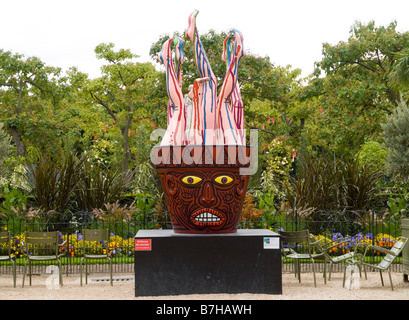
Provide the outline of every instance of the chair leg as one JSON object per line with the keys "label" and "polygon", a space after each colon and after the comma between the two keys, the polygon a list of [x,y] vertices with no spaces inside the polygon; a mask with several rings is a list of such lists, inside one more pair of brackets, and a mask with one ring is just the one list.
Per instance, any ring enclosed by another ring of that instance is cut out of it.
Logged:
{"label": "chair leg", "polygon": [[32,283],[32,273],[31,262],[29,259],[29,284],[31,287]]}
{"label": "chair leg", "polygon": [[25,281],[26,271],[28,260],[26,260],[24,266],[23,274],[22,287],[24,288]]}
{"label": "chair leg", "polygon": [[13,280],[13,285],[15,289],[16,287],[16,261],[12,260],[12,264]]}
{"label": "chair leg", "polygon": [[362,277],[362,268],[361,264],[357,264],[358,266],[360,277],[361,279]]}
{"label": "chair leg", "polygon": [[314,280],[314,287],[318,286],[316,284],[316,280],[315,267],[313,259],[312,261],[312,265]]}
{"label": "chair leg", "polygon": [[391,272],[392,271],[388,270],[390,282],[392,291],[394,291],[394,290],[392,279]]}
{"label": "chair leg", "polygon": [[348,268],[345,266],[344,265],[344,270],[343,281],[343,285],[341,286],[345,287],[346,270]]}
{"label": "chair leg", "polygon": [[382,286],[384,286],[383,275],[382,277],[382,272],[383,271],[379,270],[381,280]]}
{"label": "chair leg", "polygon": [[352,287],[352,284],[354,272],[354,268],[351,269],[350,280],[349,289],[353,288]]}
{"label": "chair leg", "polygon": [[112,262],[111,258],[109,258],[110,270],[110,283],[112,287],[113,285],[113,277],[112,266]]}
{"label": "chair leg", "polygon": [[88,266],[87,259],[85,259],[85,283],[88,284],[87,280],[88,270]]}
{"label": "chair leg", "polygon": [[296,264],[297,276],[300,283],[301,283],[301,270],[300,270],[301,268],[299,259],[296,259]]}
{"label": "chair leg", "polygon": [[63,284],[62,271],[62,264],[60,260],[58,260],[59,270],[59,284],[62,288]]}
{"label": "chair leg", "polygon": [[331,276],[333,267],[333,263],[331,260],[329,270],[329,280],[328,278],[329,282],[331,280]]}
{"label": "chair leg", "polygon": [[82,286],[82,270],[83,266],[82,266],[84,258],[83,257],[80,261],[80,286]]}

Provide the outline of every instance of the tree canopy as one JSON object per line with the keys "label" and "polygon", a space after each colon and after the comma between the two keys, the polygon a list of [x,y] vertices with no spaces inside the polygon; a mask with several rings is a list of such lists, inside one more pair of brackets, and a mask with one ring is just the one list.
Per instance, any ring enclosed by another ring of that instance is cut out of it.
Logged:
{"label": "tree canopy", "polygon": [[[343,157],[358,154],[363,146],[373,141],[378,144],[383,144],[382,125],[388,117],[394,113],[401,100],[406,101],[408,97],[408,64],[409,32],[397,32],[397,23],[393,22],[386,26],[377,26],[373,21],[366,24],[357,22],[350,28],[350,37],[335,44],[324,43],[322,47],[322,59],[316,63],[316,70],[306,79],[300,79],[301,71],[290,66],[274,65],[268,56],[263,57],[249,53],[242,58],[238,77],[245,109],[246,128],[258,128],[260,133],[260,173],[268,167],[273,169],[269,153],[277,141],[285,141],[293,159],[302,148]],[[117,49],[113,43],[102,43],[95,47],[95,58],[103,61],[100,77],[92,79],[86,74],[74,67],[64,72],[60,68],[50,66],[36,57],[29,57],[0,49],[0,120],[6,133],[10,134],[16,157],[23,157],[33,162],[41,154],[46,153],[58,159],[59,155],[68,152],[82,153],[86,151],[97,161],[101,161],[108,167],[119,164],[124,171],[147,161],[152,143],[149,138],[154,128],[166,128],[167,92],[164,72],[154,63],[168,35],[163,35],[152,44],[150,51],[152,62],[137,62],[137,55],[128,49],[121,48]],[[221,59],[224,39],[229,33],[210,30],[201,39],[214,73],[220,85],[226,73],[226,63]],[[199,76],[193,59],[192,42],[183,34],[174,33],[184,41],[185,59],[182,66],[183,94],[187,94],[189,86]]]}
{"label": "tree canopy", "polygon": [[351,27],[349,41],[340,41],[337,45],[323,44],[323,59],[317,63],[315,72],[309,84],[300,96],[303,101],[313,101],[318,109],[312,123],[314,123],[310,138],[316,141],[321,148],[340,154],[347,154],[349,149],[354,154],[367,139],[378,139],[382,130],[380,125],[385,119],[386,115],[391,114],[398,104],[401,95],[407,96],[407,88],[403,90],[390,82],[390,76],[397,62],[397,56],[409,46],[409,33],[397,33],[395,21],[386,27],[377,27],[373,21],[365,25],[358,22]]}

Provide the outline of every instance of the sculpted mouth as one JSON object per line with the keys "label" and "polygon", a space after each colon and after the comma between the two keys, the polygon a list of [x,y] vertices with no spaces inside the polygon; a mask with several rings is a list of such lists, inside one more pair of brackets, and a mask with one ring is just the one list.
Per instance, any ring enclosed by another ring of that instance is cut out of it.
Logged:
{"label": "sculpted mouth", "polygon": [[201,226],[217,226],[222,224],[225,222],[226,218],[225,214],[216,210],[208,208],[204,209],[202,209],[192,214],[190,218],[192,222],[196,225]]}

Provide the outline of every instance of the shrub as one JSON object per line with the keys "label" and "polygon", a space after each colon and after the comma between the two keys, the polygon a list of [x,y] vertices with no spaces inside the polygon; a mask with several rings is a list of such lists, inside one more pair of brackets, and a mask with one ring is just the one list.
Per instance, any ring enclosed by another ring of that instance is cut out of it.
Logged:
{"label": "shrub", "polygon": [[254,202],[254,198],[252,194],[251,193],[247,193],[245,197],[245,198],[242,210],[241,222],[241,226],[244,228],[254,228],[254,224],[261,220],[260,219],[264,211],[256,208],[256,203]]}
{"label": "shrub", "polygon": [[[344,217],[353,221],[358,221],[360,213],[368,209],[375,196],[376,184],[382,174],[379,170],[369,165],[361,164],[357,158],[353,159],[343,159],[331,158],[323,156],[313,156],[308,154],[299,159],[299,165],[296,177],[290,177],[288,182],[285,186],[286,193],[289,206],[289,214],[297,213],[297,215],[303,218],[310,218],[311,221],[326,221],[332,212],[346,212],[351,213],[350,217]],[[320,233],[321,226],[312,224],[307,227],[314,233]]]}
{"label": "shrub", "polygon": [[34,192],[34,198],[38,207],[45,211],[54,210],[61,212],[67,209],[70,203],[71,196],[79,181],[79,172],[78,172],[82,159],[78,159],[74,154],[70,153],[63,157],[63,161],[58,161],[50,156],[44,154],[39,157],[38,163],[34,164],[30,166],[29,175]]}
{"label": "shrub", "polygon": [[91,211],[94,209],[103,208],[106,203],[114,203],[119,200],[121,196],[131,185],[133,177],[133,173],[129,170],[123,171],[118,167],[114,167],[104,170],[99,163],[95,165],[88,161],[83,161],[81,164],[79,180],[78,185],[74,192],[76,198],[78,209],[85,211]]}
{"label": "shrub", "polygon": [[409,182],[409,164],[407,160],[409,156],[409,132],[407,128],[409,127],[409,109],[405,101],[401,100],[398,106],[387,119],[383,125],[385,146],[388,148],[388,153],[386,165],[387,170],[398,182],[405,183]]}

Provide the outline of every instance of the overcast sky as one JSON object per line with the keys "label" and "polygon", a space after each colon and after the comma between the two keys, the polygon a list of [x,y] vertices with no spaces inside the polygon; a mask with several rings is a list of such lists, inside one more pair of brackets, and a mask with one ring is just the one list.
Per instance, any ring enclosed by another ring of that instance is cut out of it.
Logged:
{"label": "overcast sky", "polygon": [[290,1],[260,0],[209,0],[205,1],[185,0],[147,0],[143,1],[121,0],[72,0],[68,1],[54,0],[0,0],[0,48],[28,56],[37,56],[48,65],[67,69],[74,65],[81,71],[89,74],[91,78],[99,76],[101,62],[96,59],[94,50],[97,45],[103,42],[113,42],[117,49],[122,48],[129,49],[140,57],[137,61],[151,61],[149,57],[149,48],[161,35],[184,31],[188,25],[188,16],[194,9],[198,9],[197,26],[200,34],[205,34],[208,30],[227,31],[233,27],[241,31],[244,37],[244,45],[247,51],[262,56],[269,56],[274,64],[284,66],[290,64],[294,68],[301,68],[305,77],[313,71],[314,62],[321,60],[322,43],[327,42],[333,44],[348,40],[350,27],[357,21],[364,23],[374,20],[377,26],[382,25],[386,26],[396,19],[398,32],[409,31],[409,0],[346,0],[342,1],[320,0],[294,0]]}

